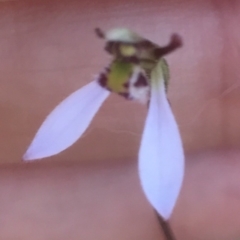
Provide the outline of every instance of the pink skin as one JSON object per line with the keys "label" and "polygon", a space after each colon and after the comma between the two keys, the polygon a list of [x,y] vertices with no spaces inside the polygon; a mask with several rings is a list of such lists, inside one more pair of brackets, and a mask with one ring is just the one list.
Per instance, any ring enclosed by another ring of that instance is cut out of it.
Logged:
{"label": "pink skin", "polygon": [[[240,145],[240,89],[239,85],[240,68],[239,41],[240,3],[236,1],[163,1],[140,1],[136,4],[105,0],[92,2],[86,1],[50,1],[36,2],[21,0],[0,2],[0,63],[1,77],[0,100],[1,163],[20,163],[20,159],[42,121],[58,102],[81,86],[92,80],[92,76],[108,64],[108,56],[103,50],[103,44],[95,35],[93,30],[97,25],[104,29],[124,25],[147,37],[160,45],[167,43],[172,32],[177,32],[183,37],[184,46],[168,57],[172,72],[169,94],[169,98],[179,124],[187,154],[186,175],[180,197],[170,222],[178,240],[201,240],[224,239],[238,240],[240,236],[240,153],[238,149]],[[161,239],[160,227],[152,210],[141,191],[137,174],[136,158],[146,110],[140,105],[128,102],[124,99],[114,95],[106,104],[98,115],[84,138],[62,154],[44,162],[39,163],[2,166],[0,170],[0,239],[61,239],[107,240],[112,239]]]}

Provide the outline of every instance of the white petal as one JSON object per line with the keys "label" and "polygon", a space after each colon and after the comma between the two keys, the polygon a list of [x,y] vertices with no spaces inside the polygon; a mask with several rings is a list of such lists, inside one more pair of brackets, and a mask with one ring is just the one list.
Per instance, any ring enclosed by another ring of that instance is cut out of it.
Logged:
{"label": "white petal", "polygon": [[87,128],[96,113],[104,101],[109,95],[109,91],[103,88],[95,81],[93,81],[80,89],[73,93],[59,104],[49,115],[43,123],[36,135],[27,151],[24,156],[22,160],[32,160],[47,157],[58,153],[64,150],[70,146],[77,141]]}
{"label": "white petal", "polygon": [[183,149],[179,132],[176,122],[166,97],[163,81],[163,78],[159,84],[151,87],[151,96],[149,110],[144,130],[139,155],[139,172],[142,186],[148,200],[158,213],[166,220],[170,217],[179,194],[182,183],[184,172],[184,156]]}

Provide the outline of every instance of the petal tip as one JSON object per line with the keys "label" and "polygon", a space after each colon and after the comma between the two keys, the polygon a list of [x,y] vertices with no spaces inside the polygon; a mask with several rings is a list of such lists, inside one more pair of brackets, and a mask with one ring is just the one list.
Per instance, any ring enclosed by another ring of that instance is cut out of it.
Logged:
{"label": "petal tip", "polygon": [[173,210],[172,208],[171,211],[162,211],[161,213],[158,211],[157,211],[160,216],[166,221],[168,221],[170,218],[172,214]]}
{"label": "petal tip", "polygon": [[35,154],[31,151],[30,150],[32,149],[28,149],[25,153],[22,158],[23,161],[26,162],[32,161],[42,158],[40,157],[35,153]]}
{"label": "petal tip", "polygon": [[23,155],[22,160],[25,162],[27,162],[33,160],[35,159],[31,156],[32,155],[28,153],[28,151]]}

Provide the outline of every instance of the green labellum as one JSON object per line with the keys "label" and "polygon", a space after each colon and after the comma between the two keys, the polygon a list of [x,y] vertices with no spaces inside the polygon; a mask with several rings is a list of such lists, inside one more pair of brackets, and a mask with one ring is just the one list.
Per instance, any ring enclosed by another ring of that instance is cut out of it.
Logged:
{"label": "green labellum", "polygon": [[106,75],[107,76],[107,80],[106,87],[112,91],[118,93],[127,93],[128,89],[128,82],[131,77],[133,73],[134,68],[134,64],[127,62],[118,60],[114,60],[110,66],[109,71]]}

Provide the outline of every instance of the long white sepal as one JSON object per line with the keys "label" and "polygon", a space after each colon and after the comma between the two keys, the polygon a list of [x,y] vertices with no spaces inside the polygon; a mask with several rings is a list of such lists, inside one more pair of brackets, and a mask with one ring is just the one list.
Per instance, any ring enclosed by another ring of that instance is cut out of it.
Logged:
{"label": "long white sepal", "polygon": [[166,220],[170,218],[172,212],[178,197],[181,188],[184,172],[184,154],[181,140],[177,124],[166,96],[162,74],[158,67],[156,68],[152,75],[153,82],[151,84],[151,96],[149,109],[142,138],[139,155],[139,171],[142,187],[147,198],[156,211]]}
{"label": "long white sepal", "polygon": [[106,98],[109,96],[110,92],[102,87],[95,81],[93,81],[85,86],[78,90],[73,93],[59,104],[49,115],[46,119],[41,126],[27,151],[23,157],[23,160],[27,161],[46,157],[54,155],[64,150],[70,146],[79,139],[86,129]]}

